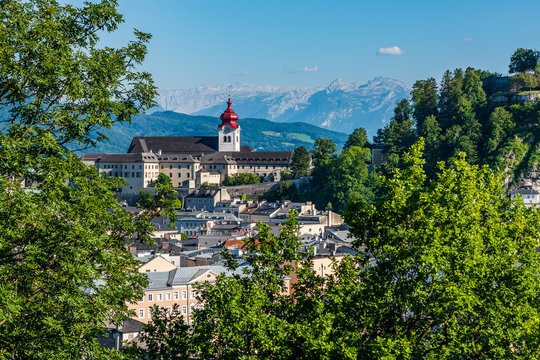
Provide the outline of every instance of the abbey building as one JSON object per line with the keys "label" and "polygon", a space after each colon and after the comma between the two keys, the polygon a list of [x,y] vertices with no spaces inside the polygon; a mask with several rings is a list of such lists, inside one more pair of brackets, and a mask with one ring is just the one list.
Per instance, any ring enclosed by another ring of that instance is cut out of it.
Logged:
{"label": "abbey building", "polygon": [[86,163],[95,165],[102,172],[114,177],[123,177],[129,183],[119,191],[128,194],[137,194],[141,189],[153,187],[160,173],[164,174],[170,177],[175,188],[194,188],[205,184],[219,184],[228,176],[232,176],[242,173],[252,173],[268,181],[279,181],[283,171],[289,168],[292,156],[292,151],[271,152],[260,152],[252,150],[249,146],[241,146],[241,128],[238,122],[239,117],[231,107],[231,101],[229,97],[226,109],[220,117],[221,123],[217,128],[217,136],[196,137],[184,136],[134,137],[127,152],[123,154],[84,154],[81,159]]}

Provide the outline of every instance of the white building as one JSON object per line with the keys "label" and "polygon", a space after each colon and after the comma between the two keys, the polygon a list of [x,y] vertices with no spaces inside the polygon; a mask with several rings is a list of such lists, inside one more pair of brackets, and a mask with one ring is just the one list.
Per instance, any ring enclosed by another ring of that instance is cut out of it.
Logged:
{"label": "white building", "polygon": [[[217,136],[166,136],[134,137],[128,150],[127,154],[85,154],[80,158],[87,165],[95,164],[101,172],[105,172],[110,176],[124,177],[130,185],[120,189],[124,193],[138,193],[141,189],[152,187],[160,172],[171,178],[173,187],[198,187],[204,184],[218,184],[228,176],[232,176],[243,173],[251,173],[268,181],[280,181],[282,171],[289,169],[292,157],[293,151],[257,152],[246,146],[241,145],[241,128],[237,122],[238,116],[231,107],[231,102],[229,97],[227,108],[221,116],[221,123],[217,128]],[[147,165],[143,170],[142,165]]]}

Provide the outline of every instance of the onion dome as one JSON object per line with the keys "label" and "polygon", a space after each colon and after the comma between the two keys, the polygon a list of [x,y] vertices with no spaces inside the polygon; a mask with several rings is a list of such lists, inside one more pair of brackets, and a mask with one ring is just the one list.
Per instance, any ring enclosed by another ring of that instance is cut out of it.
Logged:
{"label": "onion dome", "polygon": [[228,103],[227,101],[228,106],[226,110],[221,114],[220,118],[222,122],[219,126],[218,128],[220,129],[225,125],[229,125],[232,129],[236,129],[240,126],[236,123],[239,118],[238,116],[231,107],[232,103],[229,96]]}

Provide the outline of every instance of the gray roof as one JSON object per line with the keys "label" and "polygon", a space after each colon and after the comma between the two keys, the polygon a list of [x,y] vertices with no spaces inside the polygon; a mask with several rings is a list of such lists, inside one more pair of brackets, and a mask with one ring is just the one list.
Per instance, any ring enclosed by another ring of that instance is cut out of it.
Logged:
{"label": "gray roof", "polygon": [[191,136],[157,136],[153,137],[134,137],[128,150],[128,153],[133,153],[148,152],[151,150],[155,152],[161,150],[163,155],[170,154],[204,154],[213,153],[218,150],[218,137],[216,136],[195,137]]}
{"label": "gray roof", "polygon": [[145,273],[148,278],[148,285],[145,290],[160,290],[165,289],[168,287],[170,275],[174,276],[175,269],[168,272],[153,272]]}
{"label": "gray roof", "polygon": [[513,193],[517,194],[526,195],[536,195],[540,194],[538,191],[531,187],[526,187],[528,188],[520,188],[518,189]]}
{"label": "gray roof", "polygon": [[188,154],[168,154],[164,155],[158,156],[158,159],[162,162],[164,162],[169,163],[167,162],[176,163],[193,163],[197,161],[192,155]]}
{"label": "gray roof", "polygon": [[221,273],[226,273],[228,272],[226,268],[222,266],[198,266],[194,267],[181,267],[177,269],[172,280],[171,285],[178,285],[185,284],[189,283],[205,273],[209,271],[217,275]]}
{"label": "gray roof", "polygon": [[157,162],[158,160],[157,156],[152,153],[143,152],[141,153],[113,154],[104,154],[101,158],[96,161],[102,163],[118,163],[122,162],[124,163],[153,162]]}
{"label": "gray roof", "polygon": [[185,199],[196,198],[213,198],[220,190],[220,188],[214,187],[203,187],[199,189],[199,190],[192,193],[185,197]]}
{"label": "gray roof", "polygon": [[262,151],[264,152],[253,151],[248,152],[242,151],[239,152],[226,152],[222,153],[233,159],[235,163],[240,165],[247,164],[247,165],[254,164],[283,165],[289,165],[292,157],[293,151]]}
{"label": "gray roof", "polygon": [[352,236],[348,230],[335,230],[329,229],[328,228],[327,233],[332,235],[336,240],[338,240],[349,243],[353,242],[355,240]]}
{"label": "gray roof", "polygon": [[201,163],[223,164],[236,164],[236,162],[230,154],[230,153],[219,152],[216,152],[206,155],[201,158]]}
{"label": "gray roof", "polygon": [[86,153],[88,154],[84,154],[79,158],[82,160],[95,160],[99,159],[105,155],[107,154],[101,153]]}

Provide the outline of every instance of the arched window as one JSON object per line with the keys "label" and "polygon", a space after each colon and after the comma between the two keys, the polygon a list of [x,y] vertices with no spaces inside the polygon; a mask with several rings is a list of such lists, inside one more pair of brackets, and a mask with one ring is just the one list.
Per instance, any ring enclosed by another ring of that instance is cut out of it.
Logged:
{"label": "arched window", "polygon": [[227,136],[224,136],[223,138],[223,142],[227,142]]}

